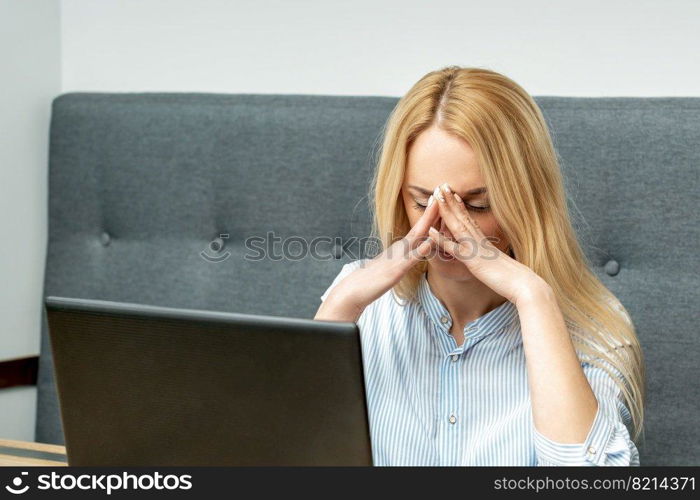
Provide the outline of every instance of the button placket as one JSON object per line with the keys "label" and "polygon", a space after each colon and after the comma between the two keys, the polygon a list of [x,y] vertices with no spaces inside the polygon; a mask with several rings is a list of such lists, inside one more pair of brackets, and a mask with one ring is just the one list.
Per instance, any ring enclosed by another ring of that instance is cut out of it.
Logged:
{"label": "button placket", "polygon": [[452,356],[457,354],[457,350],[449,349],[440,368],[439,384],[440,388],[439,393],[439,403],[437,409],[438,413],[437,417],[439,422],[437,440],[438,453],[440,463],[451,463],[458,452],[459,451],[454,448],[460,444],[455,440],[458,425],[456,425],[458,416],[457,409],[459,391],[458,382],[459,365],[452,361]]}
{"label": "button placket", "polygon": [[458,416],[460,388],[460,366],[457,362],[462,352],[460,348],[448,355],[444,373],[447,379],[446,387],[450,387],[445,407],[449,427],[453,427],[458,421]]}
{"label": "button placket", "polygon": [[441,308],[437,311],[437,315],[433,318],[438,324],[436,330],[440,339],[440,342],[444,350],[448,355],[456,346],[454,338],[450,332],[452,325],[452,320],[445,308]]}

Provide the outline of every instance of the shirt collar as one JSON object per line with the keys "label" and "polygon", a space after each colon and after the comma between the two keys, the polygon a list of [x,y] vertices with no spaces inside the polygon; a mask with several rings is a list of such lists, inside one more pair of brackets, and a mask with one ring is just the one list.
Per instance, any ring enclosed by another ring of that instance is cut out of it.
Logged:
{"label": "shirt collar", "polygon": [[[510,325],[517,318],[517,307],[507,299],[504,303],[469,323],[464,327],[465,339],[465,344],[470,343],[474,340],[497,332]],[[427,280],[427,273],[423,273],[420,278],[417,297],[422,307],[438,329],[448,334],[452,325],[452,319],[447,309],[431,290]]]}

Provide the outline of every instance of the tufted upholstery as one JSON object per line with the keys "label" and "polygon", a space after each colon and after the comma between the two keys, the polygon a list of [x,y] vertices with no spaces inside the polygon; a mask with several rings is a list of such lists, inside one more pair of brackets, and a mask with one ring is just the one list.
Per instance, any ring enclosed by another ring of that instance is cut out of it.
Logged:
{"label": "tufted upholstery", "polygon": [[[54,99],[50,134],[49,233],[44,294],[146,303],[159,305],[312,318],[322,293],[344,263],[357,257],[358,245],[351,245],[344,256],[338,243],[319,244],[317,258],[248,261],[245,238],[274,232],[294,255],[301,248],[288,237],[340,237],[340,245],[369,233],[369,218],[365,196],[384,124],[398,98],[290,95],[138,93],[134,94],[68,93]],[[700,156],[700,98],[577,98],[537,97],[551,129],[567,183],[574,222],[595,271],[630,311],[646,353],[649,385],[646,440],[639,444],[643,465],[700,465],[700,383],[700,337],[697,332],[698,308],[698,177]],[[36,440],[63,444],[45,318],[43,320]]]}

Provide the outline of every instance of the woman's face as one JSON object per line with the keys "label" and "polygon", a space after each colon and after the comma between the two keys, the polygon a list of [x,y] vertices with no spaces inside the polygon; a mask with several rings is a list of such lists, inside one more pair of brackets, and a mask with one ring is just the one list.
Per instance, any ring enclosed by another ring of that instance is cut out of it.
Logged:
{"label": "woman's face", "polygon": [[[425,209],[428,199],[436,187],[446,182],[454,192],[459,194],[471,216],[478,224],[484,234],[496,247],[505,252],[508,245],[490,209],[488,196],[474,152],[467,142],[460,138],[452,135],[433,125],[421,133],[413,142],[408,152],[407,164],[401,194],[406,212],[411,226],[415,224]],[[450,279],[463,281],[471,279],[472,275],[464,264],[451,256],[439,252],[428,261],[429,270]],[[445,225],[441,218],[433,225],[449,238],[454,238]]]}

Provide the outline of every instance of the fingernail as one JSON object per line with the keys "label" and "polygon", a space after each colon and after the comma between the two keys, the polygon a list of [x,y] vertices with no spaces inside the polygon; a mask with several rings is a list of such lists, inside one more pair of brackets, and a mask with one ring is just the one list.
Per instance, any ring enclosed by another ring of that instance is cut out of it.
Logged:
{"label": "fingernail", "polygon": [[436,198],[440,201],[445,201],[445,200],[441,191],[439,187],[436,187],[434,192],[433,195]]}
{"label": "fingernail", "polygon": [[448,194],[452,192],[451,191],[447,183],[445,183],[441,185],[443,191]]}
{"label": "fingernail", "polygon": [[462,201],[461,197],[458,197],[460,196],[456,193],[453,193],[453,195],[455,199],[458,203],[461,203]]}
{"label": "fingernail", "polygon": [[431,195],[429,199],[428,198],[427,207],[430,207],[434,200],[434,197]]}
{"label": "fingernail", "polygon": [[437,236],[439,234],[437,230],[433,227],[432,226],[429,228],[429,232],[432,234],[435,234]]}

